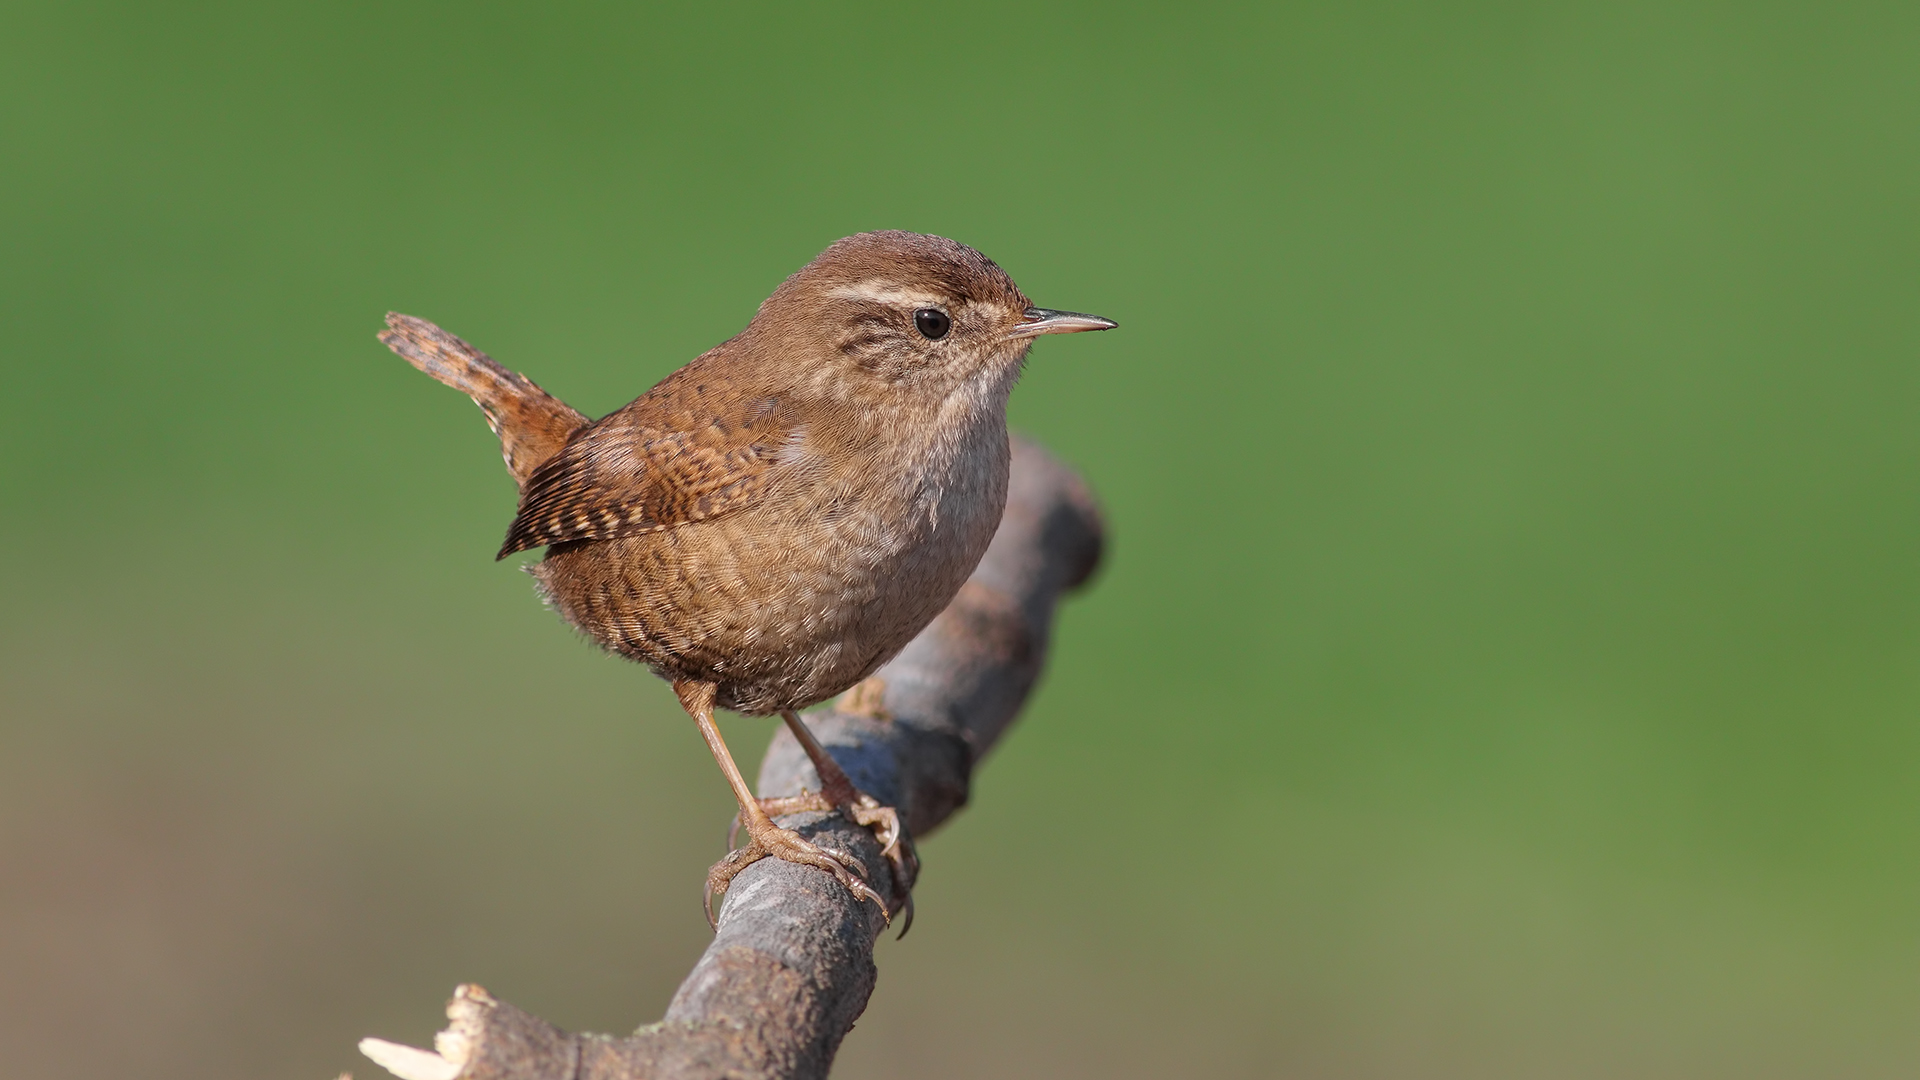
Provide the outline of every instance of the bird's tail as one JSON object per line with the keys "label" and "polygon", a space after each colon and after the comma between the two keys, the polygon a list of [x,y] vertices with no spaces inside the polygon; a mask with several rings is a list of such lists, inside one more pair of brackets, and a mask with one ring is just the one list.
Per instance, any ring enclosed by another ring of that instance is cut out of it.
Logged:
{"label": "bird's tail", "polygon": [[422,319],[393,312],[386,316],[387,329],[378,335],[383,343],[418,369],[449,386],[468,394],[480,407],[500,441],[507,466],[517,482],[523,485],[536,467],[562,448],[574,433],[589,422],[584,415],[545,392],[532,381],[505,368],[463,340]]}

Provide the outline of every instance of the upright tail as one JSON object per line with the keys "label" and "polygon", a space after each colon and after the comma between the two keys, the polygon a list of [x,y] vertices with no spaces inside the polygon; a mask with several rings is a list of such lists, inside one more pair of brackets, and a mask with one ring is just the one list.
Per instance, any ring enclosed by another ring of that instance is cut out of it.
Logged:
{"label": "upright tail", "polygon": [[500,438],[505,461],[516,482],[523,486],[536,467],[560,450],[576,431],[590,422],[587,417],[550,395],[521,374],[510,371],[464,341],[428,321],[397,313],[389,313],[386,318],[388,329],[377,335],[384,344],[418,369],[449,386],[468,394],[482,410],[492,430]]}

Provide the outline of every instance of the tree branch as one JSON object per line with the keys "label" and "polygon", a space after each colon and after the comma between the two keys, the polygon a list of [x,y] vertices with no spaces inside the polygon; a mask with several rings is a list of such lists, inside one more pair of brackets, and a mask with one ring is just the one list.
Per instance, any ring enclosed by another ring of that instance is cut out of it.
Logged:
{"label": "tree branch", "polygon": [[[875,904],[860,903],[828,875],[816,869],[765,858],[738,875],[724,901],[715,939],[676,993],[663,1020],[624,1038],[566,1032],[470,985],[458,987],[447,1011],[451,1023],[431,1053],[375,1039],[362,1040],[362,1052],[404,1080],[601,1080],[825,1077],[843,1037],[866,1006],[874,984],[873,946],[885,923]],[[1031,442],[1015,438],[1008,508],[988,554],[954,601],[901,655],[826,711],[808,714],[808,724],[860,788],[900,810],[911,835],[927,836],[967,801],[971,772],[1010,725],[1041,673],[1057,601],[1089,577],[1101,556],[1102,528],[1092,495],[1073,472]],[[780,819],[813,839],[857,854],[883,896],[890,869],[871,833],[836,814],[803,814]],[[790,795],[821,786],[803,752],[783,727],[774,737],[759,774],[761,795]]]}

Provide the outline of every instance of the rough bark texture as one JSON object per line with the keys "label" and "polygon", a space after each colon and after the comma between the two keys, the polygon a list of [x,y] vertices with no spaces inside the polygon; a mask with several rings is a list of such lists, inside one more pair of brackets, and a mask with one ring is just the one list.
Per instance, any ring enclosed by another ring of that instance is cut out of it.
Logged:
{"label": "rough bark texture", "polygon": [[[370,1039],[361,1044],[370,1057],[406,1080],[636,1080],[640,1078],[813,1078],[826,1076],[841,1040],[865,1007],[876,981],[872,947],[885,924],[875,904],[859,902],[823,871],[765,858],[736,877],[721,909],[716,938],[674,996],[664,1019],[624,1038],[567,1033],[470,985],[457,988],[435,1054]],[[989,552],[956,599],[899,657],[828,710],[808,714],[807,723],[860,788],[900,810],[911,836],[926,836],[967,801],[971,771],[1013,721],[1041,672],[1055,608],[1063,594],[1086,581],[1101,557],[1101,523],[1091,495],[1076,474],[1032,444],[1016,438],[1008,508]],[[834,814],[806,814],[780,820],[815,840],[858,854],[883,896],[890,870],[871,834]],[[758,779],[761,796],[785,795],[820,786],[799,744],[782,728],[769,748]]]}

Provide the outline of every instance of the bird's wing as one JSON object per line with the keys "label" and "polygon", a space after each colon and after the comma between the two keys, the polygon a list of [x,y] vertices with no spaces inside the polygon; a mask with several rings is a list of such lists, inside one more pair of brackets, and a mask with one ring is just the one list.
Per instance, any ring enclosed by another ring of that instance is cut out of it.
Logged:
{"label": "bird's wing", "polygon": [[518,512],[498,556],[570,540],[618,538],[708,519],[749,504],[765,487],[796,428],[776,397],[739,395],[701,384],[699,372],[690,366],[621,411],[587,427],[531,474],[524,486]]}

